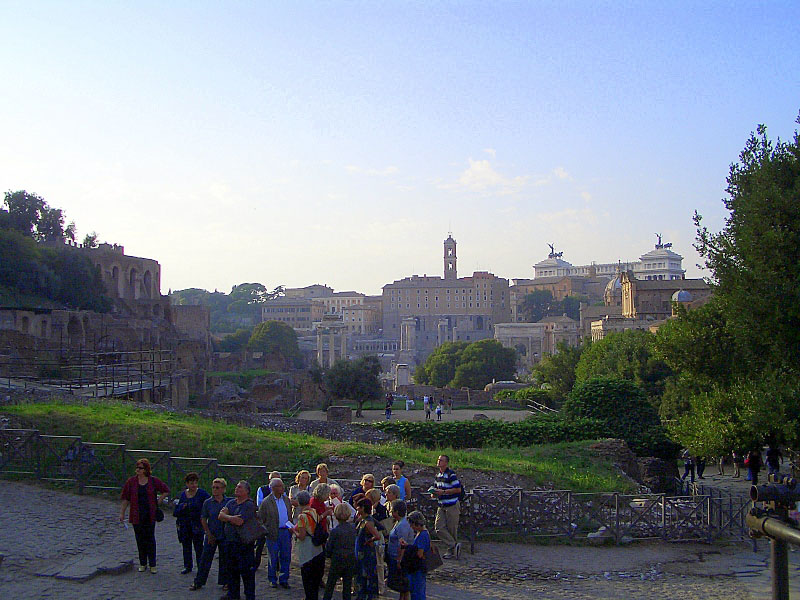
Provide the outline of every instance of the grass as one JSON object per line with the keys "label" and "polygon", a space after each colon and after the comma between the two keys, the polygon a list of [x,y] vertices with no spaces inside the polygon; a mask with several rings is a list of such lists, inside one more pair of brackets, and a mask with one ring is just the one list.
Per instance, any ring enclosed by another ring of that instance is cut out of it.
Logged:
{"label": "grass", "polygon": [[434,465],[439,452],[448,453],[456,469],[473,469],[499,473],[511,473],[529,476],[539,485],[582,492],[633,492],[635,487],[607,462],[594,457],[589,442],[564,443],[524,448],[485,448],[478,452],[461,450],[412,448],[400,443],[372,444],[350,441],[335,441],[308,435],[269,431],[229,424],[196,416],[143,410],[120,403],[95,404],[88,406],[48,403],[6,406],[2,412],[16,417],[27,426],[49,435],[79,435],[84,441],[123,443],[130,449],[169,450],[173,456],[217,458],[221,463],[233,464],[266,465],[281,472],[311,467],[331,455],[350,457],[377,456],[390,460],[401,459],[410,465]]}

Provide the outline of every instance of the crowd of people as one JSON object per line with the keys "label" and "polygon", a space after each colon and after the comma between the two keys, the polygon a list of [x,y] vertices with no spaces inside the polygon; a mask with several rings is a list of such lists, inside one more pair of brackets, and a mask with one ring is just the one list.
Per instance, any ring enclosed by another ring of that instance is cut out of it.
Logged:
{"label": "crowd of people", "polygon": [[[327,464],[317,464],[315,480],[307,469],[298,472],[288,490],[279,472],[271,472],[268,484],[258,488],[254,498],[250,484],[243,479],[235,485],[233,498],[226,496],[227,482],[220,477],[213,480],[210,494],[199,487],[200,479],[197,473],[188,473],[174,509],[178,540],[183,547],[183,575],[198,569],[189,590],[197,590],[206,585],[215,553],[219,553],[217,584],[225,590],[224,600],[238,600],[243,587],[245,600],[255,599],[255,578],[267,548],[267,577],[271,587],[288,589],[292,556],[298,560],[306,600],[318,600],[320,590],[324,588],[324,600],[331,600],[337,583],[341,580],[343,600],[349,600],[354,590],[356,600],[371,600],[393,589],[401,600],[425,600],[427,563],[438,551],[433,547],[423,514],[415,509],[409,479],[403,474],[404,462],[394,461],[390,476],[383,477],[378,488],[374,474],[364,473],[358,486],[346,495],[340,484],[329,476]],[[160,506],[170,493],[165,483],[153,475],[148,459],[140,459],[135,466],[135,474],[123,485],[120,521],[133,524],[139,556],[139,572],[157,573],[155,525],[165,517]],[[442,558],[459,559],[458,528],[463,486],[449,464],[449,456],[440,455],[437,462],[439,472],[427,492],[438,503],[434,527],[438,537],[447,549]]]}
{"label": "crowd of people", "polygon": [[[717,465],[719,475],[724,477],[726,464],[730,463],[733,467],[732,477],[740,478],[743,467],[746,471],[745,480],[750,481],[757,486],[759,479],[759,475],[765,465],[768,469],[769,474],[778,473],[784,461],[784,456],[777,444],[770,444],[766,453],[762,456],[762,448],[754,448],[746,452],[733,450],[731,454],[717,457],[715,461]],[[693,484],[696,477],[703,480],[707,461],[705,457],[694,455],[686,448],[682,454],[684,470],[681,480],[685,481],[688,477]]]}

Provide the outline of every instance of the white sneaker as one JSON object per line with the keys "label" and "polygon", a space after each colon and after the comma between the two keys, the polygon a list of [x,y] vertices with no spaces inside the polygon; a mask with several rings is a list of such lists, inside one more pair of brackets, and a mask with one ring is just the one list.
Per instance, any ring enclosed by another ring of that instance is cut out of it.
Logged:
{"label": "white sneaker", "polygon": [[140,565],[138,568],[138,572],[143,572],[147,570],[147,566],[145,565]]}
{"label": "white sneaker", "polygon": [[156,574],[157,572],[157,568],[153,566],[151,566],[150,569],[150,573],[152,574]]}

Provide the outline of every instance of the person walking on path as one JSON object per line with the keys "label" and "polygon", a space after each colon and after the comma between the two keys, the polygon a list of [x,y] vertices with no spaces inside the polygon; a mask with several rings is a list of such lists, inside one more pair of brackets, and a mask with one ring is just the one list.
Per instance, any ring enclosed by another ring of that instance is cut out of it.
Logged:
{"label": "person walking on path", "polygon": [[457,537],[460,513],[460,497],[462,489],[462,485],[454,471],[449,468],[449,457],[441,454],[436,462],[440,472],[436,475],[435,484],[431,491],[432,497],[437,500],[438,506],[435,518],[434,529],[439,539],[446,545],[448,550],[441,558],[460,558],[460,545]]}
{"label": "person walking on path", "polygon": [[760,450],[756,448],[749,452],[745,463],[748,468],[749,478],[753,485],[758,485],[758,476],[762,466],[762,458]]}
{"label": "person walking on path", "polygon": [[733,478],[739,478],[741,474],[741,468],[744,464],[743,454],[739,451],[733,450],[731,454],[732,454],[732,460],[734,468]]}
{"label": "person walking on path", "polygon": [[691,483],[694,483],[695,479],[695,467],[693,458],[690,453],[688,449],[684,449],[682,454],[682,458],[684,463],[684,473],[682,477],[681,476],[681,481],[685,481],[688,476],[691,475]]}
{"label": "person walking on path", "polygon": [[696,470],[698,479],[704,479],[704,472],[706,465],[706,461],[705,457],[696,457]]}
{"label": "person walking on path", "polygon": [[[150,573],[157,573],[156,560],[155,524],[157,519],[158,506],[169,493],[168,487],[159,479],[151,475],[151,465],[147,459],[139,459],[135,465],[135,475],[128,479],[123,488],[121,496],[122,503],[119,520],[124,523],[126,511],[130,506],[129,521],[133,526],[135,534],[139,557],[139,572],[145,572],[149,563]],[[160,518],[163,519],[163,511]]]}
{"label": "person walking on path", "polygon": [[216,550],[219,548],[219,562],[218,585],[227,586],[226,559],[223,553],[224,527],[218,518],[220,510],[232,499],[224,495],[227,484],[223,478],[215,478],[212,483],[212,495],[203,504],[201,512],[201,524],[205,532],[205,537],[202,555],[198,565],[198,571],[193,583],[189,589],[193,591],[200,589],[206,584]]}
{"label": "person walking on path", "polygon": [[325,546],[326,556],[330,558],[330,565],[323,600],[332,600],[335,587],[338,579],[342,578],[342,600],[351,600],[352,581],[355,571],[356,564],[355,545],[357,533],[355,525],[349,522],[351,514],[347,503],[340,503],[334,510],[334,516],[338,524],[331,532]]}
{"label": "person walking on path", "polygon": [[423,401],[423,407],[425,414],[425,420],[427,421],[431,419],[431,408],[430,399],[428,396],[424,396]]}
{"label": "person walking on path", "polygon": [[193,569],[193,559],[192,551],[194,547],[195,559],[199,567],[203,549],[204,530],[201,521],[201,515],[203,504],[210,496],[207,491],[199,487],[199,475],[195,472],[190,472],[185,477],[186,489],[181,494],[177,502],[173,513],[176,518],[176,522],[178,539],[182,546],[184,567],[180,574],[190,573]]}
{"label": "person walking on path", "polygon": [[240,579],[243,586],[246,600],[255,600],[254,544],[242,541],[239,535],[240,528],[251,519],[257,519],[255,502],[250,498],[250,484],[243,479],[236,486],[234,493],[234,499],[229,501],[220,511],[218,519],[225,524],[224,528],[225,542],[228,561],[228,570],[229,578],[227,600],[240,600]]}
{"label": "person walking on path", "polygon": [[275,478],[270,480],[269,485],[271,492],[264,500],[258,508],[258,517],[266,530],[265,542],[269,555],[268,578],[272,587],[275,588],[279,585],[284,588],[288,588],[289,573],[290,569],[292,537],[289,525],[292,508],[291,503],[284,493],[285,487],[281,479]]}
{"label": "person walking on path", "polygon": [[779,448],[774,444],[771,443],[766,453],[766,461],[769,474],[779,473],[781,464],[783,463],[783,456]]}

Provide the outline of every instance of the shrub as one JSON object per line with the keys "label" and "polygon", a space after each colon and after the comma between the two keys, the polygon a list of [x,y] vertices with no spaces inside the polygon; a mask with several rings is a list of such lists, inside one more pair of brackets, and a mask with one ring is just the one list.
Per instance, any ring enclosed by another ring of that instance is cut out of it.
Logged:
{"label": "shrub", "polygon": [[561,413],[565,419],[593,419],[603,423],[605,430],[604,437],[613,437],[625,440],[634,452],[641,456],[656,456],[667,459],[677,456],[677,446],[667,439],[666,431],[660,422],[656,409],[648,401],[643,391],[634,383],[625,379],[610,377],[599,377],[582,382],[576,383],[568,399],[564,404]]}

